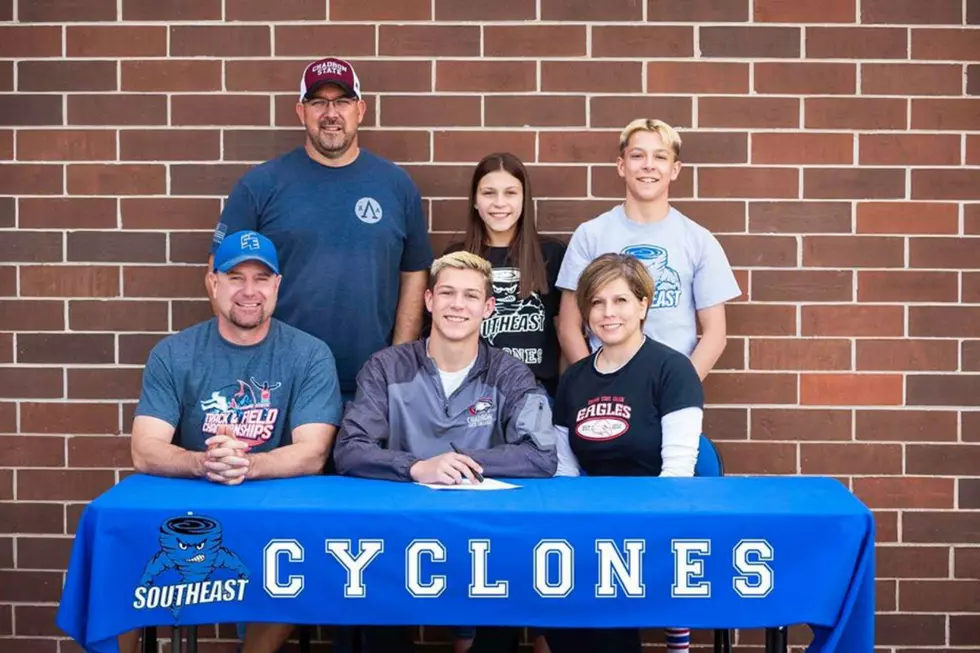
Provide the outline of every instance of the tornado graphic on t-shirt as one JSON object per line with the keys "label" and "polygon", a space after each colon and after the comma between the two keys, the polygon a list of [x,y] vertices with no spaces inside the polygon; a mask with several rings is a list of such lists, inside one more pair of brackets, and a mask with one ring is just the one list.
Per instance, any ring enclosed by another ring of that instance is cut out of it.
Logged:
{"label": "tornado graphic on t-shirt", "polygon": [[663,247],[652,245],[633,245],[623,249],[621,253],[635,257],[643,263],[654,282],[654,295],[651,299],[650,310],[664,308],[676,308],[679,304],[681,293],[681,282],[679,273],[668,265],[668,251]]}

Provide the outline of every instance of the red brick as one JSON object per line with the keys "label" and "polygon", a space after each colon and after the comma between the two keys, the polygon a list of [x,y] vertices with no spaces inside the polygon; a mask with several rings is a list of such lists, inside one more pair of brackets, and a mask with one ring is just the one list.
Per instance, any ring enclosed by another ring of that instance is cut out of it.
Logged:
{"label": "red brick", "polygon": [[[586,55],[586,27],[582,25],[535,25],[531,26],[499,25],[485,25],[483,29],[483,57],[553,57],[582,56]],[[593,55],[598,57],[595,40],[600,31],[610,29],[596,27],[593,32]]]}
{"label": "red brick", "polygon": [[[895,612],[897,609],[897,581],[893,580],[875,580],[875,607],[877,612]],[[889,541],[896,541],[897,537],[894,537],[890,540],[886,540],[881,537],[882,527],[878,524],[876,532],[876,539],[878,542]],[[897,513],[884,513],[878,512],[876,516],[884,514],[897,515]]]}
{"label": "red brick", "polygon": [[[807,59],[906,59],[908,54],[907,30],[898,28],[834,27],[807,27],[805,38]],[[862,69],[862,76],[869,65]]]}
{"label": "red brick", "polygon": [[250,167],[245,165],[237,164],[173,164],[171,168],[171,183],[170,194],[175,195],[212,195],[227,196],[233,187]]}
{"label": "red brick", "polygon": [[803,266],[810,267],[853,268],[858,267],[904,267],[904,239],[895,237],[859,236],[804,236],[803,241]]}
{"label": "red brick", "polygon": [[726,307],[727,326],[729,335],[771,336],[788,335],[796,335],[796,307],[765,305],[741,304],[736,303]]}
{"label": "red brick", "polygon": [[[976,579],[980,579],[980,548],[966,548],[956,547],[954,550],[954,574],[956,578]],[[971,479],[968,483],[975,484],[975,479]],[[961,481],[961,485],[967,482],[965,479]]]}
{"label": "red brick", "polygon": [[643,9],[641,3],[634,0],[608,0],[600,5],[589,0],[540,0],[540,19],[548,21],[638,21],[642,20]]}
{"label": "red brick", "polygon": [[66,29],[66,55],[72,57],[162,57],[167,55],[167,28],[162,26],[80,26],[68,25]]}
{"label": "red brick", "polygon": [[612,207],[608,201],[584,200],[539,200],[536,221],[542,231],[572,231],[581,223]]}
{"label": "red brick", "polygon": [[[359,145],[390,160],[398,162],[425,161],[430,160],[430,145],[428,132],[413,130],[359,130]],[[227,157],[229,137],[234,133],[225,130],[225,149]],[[476,158],[472,158],[467,160],[477,160],[490,150],[486,150]],[[242,132],[248,134],[255,132]]]}
{"label": "red brick", "polygon": [[435,0],[435,19],[442,21],[492,21],[531,20],[536,17],[536,0],[501,0],[491,3],[461,3],[456,0]]}
{"label": "red brick", "polygon": [[[8,161],[14,159],[14,132],[11,130],[0,131],[0,160]],[[8,198],[4,201],[12,201],[12,198]]]}
{"label": "red brick", "polygon": [[799,100],[794,98],[734,97],[704,97],[699,100],[699,126],[704,127],[782,128],[795,128],[799,126]]}
{"label": "red brick", "polygon": [[18,91],[117,91],[117,67],[115,61],[77,61],[59,60],[57,61],[19,61],[18,66]]}
{"label": "red brick", "polygon": [[947,268],[980,269],[980,259],[977,255],[980,247],[980,239],[967,237],[931,238],[920,238],[909,238],[910,267],[933,268]]}
{"label": "red brick", "polygon": [[913,59],[930,60],[966,61],[973,62],[980,60],[980,41],[977,37],[978,33],[976,29],[967,28],[955,29],[938,29],[920,28],[911,30],[911,55]]}
{"label": "red brick", "polygon": [[966,25],[976,25],[980,24],[980,2],[977,0],[967,0],[966,9]]}
{"label": "red brick", "polygon": [[959,210],[957,205],[953,203],[902,202],[862,202],[857,205],[857,233],[897,234],[901,235],[922,234],[956,234],[959,229]]}
{"label": "red brick", "polygon": [[[294,102],[298,94],[299,80],[302,75],[306,62],[296,60],[274,59],[258,60],[225,60],[225,86],[227,91],[288,91],[293,94]],[[373,79],[372,90],[378,89],[376,80],[367,76],[360,66],[354,62],[357,67],[360,80]],[[428,62],[418,62],[428,70],[429,66]]]}
{"label": "red brick", "polygon": [[268,56],[272,52],[269,26],[251,25],[201,26],[190,25],[170,27],[170,48],[169,55],[173,57],[191,57],[206,56],[211,57]]}
{"label": "red brick", "polygon": [[745,352],[745,339],[741,338],[727,338],[726,347],[716,363],[713,369],[722,370],[747,370]]}
{"label": "red brick", "polygon": [[749,19],[748,4],[743,0],[686,0],[682,4],[671,0],[647,0],[647,20],[653,22],[745,22]]}
{"label": "red brick", "polygon": [[819,4],[801,3],[794,0],[754,0],[754,21],[759,22],[790,23],[854,23],[856,18],[855,0],[836,0]]}
{"label": "red brick", "polygon": [[[749,206],[749,228],[750,232],[771,233],[849,233],[851,229],[851,211],[850,204],[845,202],[751,202]],[[759,135],[754,135],[754,141]]]}
{"label": "red brick", "polygon": [[[84,369],[72,368],[67,371],[67,396],[71,399],[138,399],[141,385],[142,368],[96,369]],[[198,286],[203,288],[200,277]]]}
{"label": "red brick", "polygon": [[[35,95],[20,94],[16,95],[0,95],[0,125],[11,126],[34,125],[62,125],[62,103],[59,97],[56,101],[49,95]],[[12,81],[8,84],[0,81],[0,88],[12,89]],[[10,72],[8,79],[12,79],[12,67],[7,67]],[[0,71],[0,77],[5,76]]]}
{"label": "red brick", "polygon": [[115,362],[115,340],[113,334],[80,334],[20,333],[17,338],[17,363],[37,363],[102,364]]}
{"label": "red brick", "polygon": [[385,56],[423,56],[434,57],[457,56],[480,56],[481,38],[479,26],[413,25],[382,25],[379,29],[378,54]]}
{"label": "red brick", "polygon": [[910,306],[909,311],[909,323],[910,335],[914,336],[935,337],[958,337],[971,338],[980,337],[980,307],[954,306]]}
{"label": "red brick", "polygon": [[[171,232],[169,236],[170,262],[191,263],[201,266],[207,259],[213,242],[211,230],[204,232]],[[198,286],[205,275],[205,267],[201,267],[197,270]],[[168,272],[176,271],[184,275],[183,267],[169,266]],[[201,291],[199,289],[189,296],[200,297]],[[174,283],[172,287],[176,289],[179,284]]]}
{"label": "red brick", "polygon": [[[223,161],[265,161],[279,156],[303,144],[305,132],[297,130],[244,130],[238,131],[224,130]],[[359,132],[359,143],[362,147],[366,146],[365,132]],[[425,147],[427,152],[428,144],[428,134],[424,132],[408,132],[425,137]],[[427,153],[424,159],[428,159]]]}
{"label": "red brick", "polygon": [[70,301],[69,306],[69,321],[71,330],[91,331],[168,331],[168,311],[166,302],[130,301]]}
{"label": "red brick", "polygon": [[95,434],[111,434],[119,432],[118,404],[114,403],[81,403],[59,402],[31,403],[25,402],[21,404],[21,430],[25,433],[62,434],[90,433]]}
{"label": "red brick", "polygon": [[802,374],[800,383],[801,403],[812,405],[901,405],[903,398],[903,379],[901,375],[847,374]]}
{"label": "red brick", "polygon": [[971,200],[980,199],[980,170],[974,169],[924,169],[912,170],[912,199]]}
{"label": "red brick", "polygon": [[899,609],[904,612],[963,612],[980,603],[980,584],[968,581],[946,580],[930,581],[926,580],[902,581],[899,596]]}
{"label": "red brick", "polygon": [[875,98],[807,98],[804,105],[805,115],[805,126],[810,129],[846,129],[869,130],[904,129],[906,125],[906,100]]}
{"label": "red brick", "polygon": [[883,614],[876,615],[875,632],[875,644],[931,645],[941,647],[945,644],[946,636],[946,618],[941,615]]}
{"label": "red brick", "polygon": [[938,406],[980,406],[980,375],[973,374],[947,375],[909,375],[907,387],[907,405]]}
{"label": "red brick", "polygon": [[754,167],[750,168],[732,167],[717,168],[711,167],[699,167],[698,172],[698,182],[699,196],[707,198],[715,197],[736,198],[773,198],[777,197],[794,198],[799,196],[799,176],[797,170],[786,168],[770,168]]}
{"label": "red brick", "polygon": [[40,57],[61,57],[62,49],[61,28],[56,26],[24,26],[0,26],[0,57],[9,58]]}
{"label": "red brick", "polygon": [[17,139],[17,157],[21,160],[71,161],[115,160],[116,156],[116,132],[111,130],[20,130]]}
{"label": "red brick", "polygon": [[[13,266],[0,267],[0,296],[9,297],[17,296],[17,268]],[[5,342],[0,337],[0,342]]]}
{"label": "red brick", "polygon": [[[534,62],[528,61],[437,61],[435,86],[437,91],[459,92],[466,91],[515,92],[537,90],[537,72]],[[575,90],[559,88],[546,88],[546,90]],[[542,70],[542,80],[546,79],[546,74]]]}
{"label": "red brick", "polygon": [[905,173],[904,169],[874,168],[814,168],[804,170],[803,187],[804,196],[808,198],[823,199],[885,199],[905,197]]}
{"label": "red brick", "polygon": [[752,299],[756,301],[826,302],[833,301],[849,301],[852,296],[852,273],[843,271],[791,270],[754,270],[752,282]]}
{"label": "red brick", "polygon": [[165,3],[161,3],[156,0],[122,0],[122,20],[145,21],[199,21],[222,20],[222,0],[169,0]]}
{"label": "red brick", "polygon": [[976,643],[977,633],[980,632],[980,616],[974,615],[958,615],[954,614],[949,617],[950,624],[949,629],[949,640],[952,645],[972,645]]}
{"label": "red brick", "polygon": [[528,169],[534,185],[534,192],[537,197],[563,197],[578,198],[586,195],[587,179],[587,169],[579,167],[537,165],[530,165]]}
{"label": "red brick", "polygon": [[579,91],[593,93],[621,93],[642,91],[643,71],[641,62],[602,61],[578,62],[544,61],[541,65],[541,90],[565,92],[570,91]]}
{"label": "red brick", "polygon": [[980,65],[969,65],[967,68],[967,84],[966,95],[980,95]]}
{"label": "red brick", "polygon": [[[0,90],[7,91],[12,91],[14,86],[13,78],[14,76],[14,63],[11,61],[0,62]],[[4,112],[6,103],[0,105],[0,116],[5,123],[7,118]],[[32,98],[28,99],[29,103],[37,103],[44,98],[39,99],[39,95]],[[57,108],[60,114],[60,105]]]}
{"label": "red brick", "polygon": [[585,98],[580,96],[549,96],[545,95],[521,96],[494,95],[485,97],[486,126],[568,126],[585,126]]}
{"label": "red brick", "polygon": [[[347,57],[358,56],[373,56],[376,51],[376,40],[374,25],[324,24],[305,24],[303,25],[275,25],[275,53],[276,57],[291,56],[300,56],[317,57],[322,55],[324,44],[329,43],[332,51],[341,52]],[[269,5],[263,0],[235,0],[255,2],[256,7],[268,8],[267,11],[280,12],[280,5]],[[298,81],[303,69],[301,64],[296,67],[296,85],[298,90]],[[318,2],[320,14],[324,12],[324,5]],[[283,20],[278,14],[270,20]]]}
{"label": "red brick", "polygon": [[0,395],[9,398],[60,398],[64,396],[63,387],[62,370],[54,368],[29,368],[22,366],[0,368]]}
{"label": "red brick", "polygon": [[381,124],[388,126],[452,126],[456,127],[479,126],[481,110],[480,99],[475,96],[386,96],[381,102]]}
{"label": "red brick", "polygon": [[680,62],[652,61],[647,63],[646,74],[647,91],[651,93],[747,93],[749,89],[749,63],[721,62],[687,61]]}
{"label": "red brick", "polygon": [[927,4],[922,3],[915,0],[861,0],[861,23],[905,24],[962,24],[962,16],[963,4],[960,0],[936,0]]}
{"label": "red brick", "polygon": [[[748,163],[748,135],[741,132],[712,132],[684,132],[683,137],[683,145],[681,153],[681,157],[686,164],[718,163]],[[594,122],[596,117],[595,100],[593,106],[592,117]],[[742,231],[744,227],[744,219],[738,231]],[[689,109],[685,113],[689,115]]]}
{"label": "red brick", "polygon": [[960,136],[928,134],[862,134],[860,138],[860,164],[865,165],[957,165],[961,163]]}
{"label": "red brick", "polygon": [[63,260],[62,249],[62,234],[57,232],[15,231],[11,233],[6,233],[0,241],[0,260],[7,262],[59,262]]}
{"label": "red brick", "polygon": [[591,131],[586,133],[560,132],[542,132],[539,136],[539,160],[543,162],[589,162],[602,163],[610,161],[615,155],[615,143],[619,135],[608,132]]}
{"label": "red brick", "polygon": [[797,258],[797,243],[795,238],[782,236],[740,235],[722,235],[719,239],[732,265],[739,267],[795,267]]}
{"label": "red brick", "polygon": [[[495,151],[509,151],[525,161],[533,161],[535,154],[535,135],[531,132],[473,131],[435,131],[434,136],[434,161],[469,162],[478,160],[488,152]],[[541,160],[564,160],[542,157]],[[542,138],[551,134],[543,133]]]}
{"label": "red brick", "polygon": [[856,76],[856,68],[855,64],[831,63],[814,63],[759,63],[755,64],[754,88],[758,93],[774,94],[813,95],[854,94],[857,87]]}
{"label": "red brick", "polygon": [[467,197],[472,172],[472,166],[446,165],[435,166],[431,165],[409,165],[404,167],[405,171],[411,176],[423,197]]}
{"label": "red brick", "polygon": [[19,568],[40,570],[45,569],[60,571],[67,569],[70,557],[73,542],[72,538],[62,537],[18,537],[17,542],[17,554]]}
{"label": "red brick", "polygon": [[164,194],[166,190],[166,168],[161,165],[76,164],[68,166],[67,187],[69,193],[81,195],[143,195]]}
{"label": "red brick", "polygon": [[851,341],[840,339],[825,340],[807,339],[756,339],[749,342],[749,368],[761,370],[851,370]]}
{"label": "red brick", "polygon": [[362,22],[385,21],[425,21],[431,19],[431,0],[403,0],[397,3],[389,2],[385,0],[333,0],[330,4],[330,21],[357,21]]}
{"label": "red brick", "polygon": [[18,299],[19,300],[0,300],[0,324],[3,324],[5,329],[16,331],[59,331],[64,329],[64,303],[60,301],[38,301]]}
{"label": "red brick", "polygon": [[851,418],[850,411],[842,410],[802,409],[792,409],[784,408],[778,409],[752,408],[751,413],[751,432],[753,440],[805,441],[810,440],[851,440]]}
{"label": "red brick", "polygon": [[167,121],[167,99],[166,95],[130,94],[68,95],[68,125],[94,125],[119,126],[144,125],[165,125]]}
{"label": "red brick", "polygon": [[833,443],[802,443],[800,447],[801,473],[810,474],[850,475],[855,474],[900,474],[902,470],[902,448],[897,444]]}
{"label": "red brick", "polygon": [[[962,69],[961,65],[941,64],[913,64],[909,63],[881,64],[862,64],[862,89],[863,94],[884,95],[959,95],[962,91]],[[904,39],[905,30],[901,30]]]}
{"label": "red brick", "polygon": [[853,149],[854,138],[852,134],[830,133],[757,133],[752,135],[752,162],[756,164],[813,164],[817,165],[836,164],[853,164]]}
{"label": "red brick", "polygon": [[791,404],[797,402],[796,381],[796,374],[723,372],[709,375],[705,383],[706,402],[714,404],[751,404],[755,403],[770,404]]}
{"label": "red brick", "polygon": [[[10,537],[0,537],[0,568],[13,568],[14,564],[13,552],[14,538]],[[13,476],[13,470],[0,470],[0,498],[6,501],[13,499],[13,490],[12,486]],[[0,606],[0,635],[12,635],[12,605]]]}
{"label": "red brick", "polygon": [[[949,576],[949,549],[945,547],[929,547],[885,546],[876,548],[876,575],[885,578],[945,578]],[[899,485],[896,493],[901,494],[919,483],[938,489],[949,483],[952,492],[952,479],[937,479],[915,478],[904,479],[882,478],[855,479],[855,485],[878,485],[887,490],[889,485]],[[939,508],[943,506],[923,506]]]}
{"label": "red brick", "polygon": [[953,272],[885,271],[861,271],[858,277],[858,301],[867,302],[956,302],[959,294],[957,274]]}
{"label": "red brick", "polygon": [[709,26],[700,28],[700,48],[702,57],[749,58],[799,58],[801,51],[801,29],[796,27],[730,26]]}
{"label": "red brick", "polygon": [[[963,131],[980,129],[980,97],[969,99],[913,99],[911,103],[912,109],[911,128],[916,129]],[[959,163],[958,155],[954,163]],[[919,163],[928,163],[928,161],[923,161]]]}
{"label": "red brick", "polygon": [[725,471],[729,474],[741,474],[762,475],[773,474],[788,475],[797,473],[796,458],[797,445],[789,443],[757,442],[719,442],[717,445],[725,461]]}
{"label": "red brick", "polygon": [[220,132],[216,130],[172,130],[122,130],[119,135],[120,147],[120,161],[163,161],[214,160],[220,157]]}
{"label": "red brick", "polygon": [[18,497],[24,500],[92,500],[115,483],[114,473],[110,471],[72,470],[20,470],[18,474]]}
{"label": "red brick", "polygon": [[0,193],[9,195],[30,194],[48,195],[55,194],[61,194],[63,189],[63,167],[59,165],[33,164],[0,164]]}
{"label": "red brick", "polygon": [[[12,503],[0,503],[0,532],[21,534],[34,533],[62,533],[65,525],[64,514],[64,506],[59,504],[43,503],[14,502]],[[55,630],[54,621],[54,612],[57,608],[52,607],[48,613],[51,620],[51,630]],[[27,624],[18,624],[19,633],[27,634],[21,630]],[[18,611],[30,609],[25,606],[18,606]]]}
{"label": "red brick", "polygon": [[63,437],[45,437],[21,435],[0,436],[0,442],[4,446],[0,450],[0,466],[24,468],[37,467],[65,467],[65,443]]}
{"label": "red brick", "polygon": [[962,342],[961,357],[961,369],[964,371],[980,371],[980,340],[967,340]]}
{"label": "red brick", "polygon": [[162,197],[153,199],[133,198],[123,198],[119,206],[124,229],[213,229],[221,209],[221,199],[170,197]]}
{"label": "red brick", "polygon": [[[637,116],[654,116],[678,128],[692,125],[692,98],[682,97],[648,96],[596,96],[591,99],[590,119],[592,127],[610,127],[619,130]],[[699,134],[687,133],[683,134],[684,146],[682,154],[687,162],[688,145],[689,141],[696,141],[703,144],[711,142],[709,137],[715,137],[716,141],[704,149],[723,148],[729,143],[724,139],[731,139],[732,135],[712,132],[708,134]],[[614,157],[618,139],[618,131],[610,140],[610,147]],[[742,140],[742,150],[745,150],[745,134],[737,136]]]}
{"label": "red brick", "polygon": [[702,226],[715,233],[739,233],[745,231],[745,217],[746,211],[745,202],[735,201],[697,201],[685,201],[671,202],[673,207]]}
{"label": "red brick", "polygon": [[[22,296],[55,297],[111,297],[119,294],[118,268],[106,266],[62,266],[21,266],[20,271],[20,290]],[[77,232],[69,238],[73,238],[78,234],[95,234],[94,238],[101,238],[101,232]]]}
{"label": "red brick", "polygon": [[157,266],[126,266],[123,270],[123,294],[127,297],[146,297],[161,298],[184,297],[201,297],[204,292],[203,280],[205,272],[204,268],[197,266],[171,266],[164,268]]}
{"label": "red brick", "polygon": [[93,436],[68,438],[68,463],[69,467],[94,468],[123,468],[132,467],[130,444],[130,439],[126,437],[114,436],[99,437]]}
{"label": "red brick", "polygon": [[[904,476],[900,478],[855,478],[853,491],[871,509],[932,509],[953,508],[954,500],[954,479],[938,478],[928,478]],[[914,570],[907,568],[903,571],[897,571],[904,577],[924,577],[928,572],[925,566],[933,561],[929,558],[924,558]],[[948,560],[948,551],[944,557]],[[879,576],[886,576],[879,571]]]}
{"label": "red brick", "polygon": [[213,317],[213,312],[209,301],[174,301],[172,304],[172,323],[174,330],[181,330]]}
{"label": "red brick", "polygon": [[904,335],[904,312],[902,306],[874,306],[839,305],[835,306],[803,306],[801,310],[801,336],[883,337]]}
{"label": "red brick", "polygon": [[980,165],[980,135],[967,135],[966,159],[965,162],[968,165]]}
{"label": "red brick", "polygon": [[746,440],[748,436],[747,427],[747,410],[740,408],[728,408],[712,407],[705,410],[704,431],[714,441]]}
{"label": "red brick", "polygon": [[[171,121],[174,126],[198,125],[209,126],[214,124],[216,115],[222,116],[222,126],[245,125],[261,125],[266,126],[270,124],[270,110],[268,98],[257,95],[224,95],[173,95],[171,101]],[[122,131],[121,136],[127,133]]]}
{"label": "red brick", "polygon": [[111,21],[116,20],[117,8],[115,0],[32,0],[28,2],[18,1],[18,20],[22,22],[66,22]]}
{"label": "red brick", "polygon": [[951,340],[857,340],[857,370],[903,371],[956,370],[958,363],[958,347],[956,342]]}
{"label": "red brick", "polygon": [[[921,445],[909,444],[906,450],[907,457],[906,468],[907,473],[938,476],[973,476],[980,461],[980,445],[974,444],[939,444]],[[953,508],[951,500],[949,506],[933,506]]]}
{"label": "red brick", "polygon": [[[694,39],[693,27],[681,26],[657,26],[635,25],[633,26],[594,26],[592,32],[592,57],[638,57],[643,58],[666,57],[670,58],[691,57],[694,53],[693,43]],[[516,56],[512,54],[505,56]]]}
{"label": "red brick", "polygon": [[127,91],[152,92],[176,92],[217,91],[222,90],[222,62],[209,60],[186,60],[169,59],[165,60],[127,61],[121,62],[122,90]]}

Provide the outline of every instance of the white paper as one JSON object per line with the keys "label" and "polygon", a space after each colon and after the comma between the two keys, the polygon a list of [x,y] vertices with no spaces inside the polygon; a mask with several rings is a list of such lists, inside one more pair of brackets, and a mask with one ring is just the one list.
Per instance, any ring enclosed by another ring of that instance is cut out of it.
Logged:
{"label": "white paper", "polygon": [[419,483],[415,483],[434,490],[459,490],[482,491],[507,490],[520,488],[520,486],[492,479],[486,479],[481,483],[472,483],[467,479],[464,478],[462,484],[452,485]]}

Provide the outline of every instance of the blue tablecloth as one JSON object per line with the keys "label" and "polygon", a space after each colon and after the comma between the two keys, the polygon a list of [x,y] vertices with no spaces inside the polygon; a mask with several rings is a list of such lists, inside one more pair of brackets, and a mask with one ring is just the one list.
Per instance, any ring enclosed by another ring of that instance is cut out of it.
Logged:
{"label": "blue tablecloth", "polygon": [[[530,626],[752,628],[809,623],[815,632],[811,652],[872,653],[874,612],[873,521],[871,513],[839,481],[823,478],[565,478],[515,481],[520,489],[496,492],[438,491],[417,485],[336,477],[250,482],[231,488],[200,481],[131,476],[89,504],[78,526],[57,624],[90,652],[116,652],[115,635],[138,626],[256,621],[322,624],[526,625]],[[346,550],[353,556],[381,548],[364,568],[360,585],[340,562]],[[621,579],[610,571],[600,580],[599,549],[606,560],[618,559]],[[706,591],[689,588],[710,582],[710,596],[675,596]],[[502,593],[499,581],[506,581],[506,596],[470,596],[474,592]],[[474,574],[485,581],[473,590]]]}

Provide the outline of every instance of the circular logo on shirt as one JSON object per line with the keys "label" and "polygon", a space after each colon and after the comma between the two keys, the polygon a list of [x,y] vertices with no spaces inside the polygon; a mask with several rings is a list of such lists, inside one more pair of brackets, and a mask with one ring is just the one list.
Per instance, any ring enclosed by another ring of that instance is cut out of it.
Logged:
{"label": "circular logo on shirt", "polygon": [[355,215],[363,222],[369,224],[374,224],[378,222],[382,219],[383,214],[381,206],[379,202],[373,198],[369,197],[362,197],[357,202],[355,206]]}
{"label": "circular logo on shirt", "polygon": [[603,416],[585,419],[576,426],[576,433],[584,439],[594,441],[603,441],[615,439],[626,433],[629,429],[629,424],[627,420],[616,417]]}

